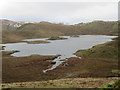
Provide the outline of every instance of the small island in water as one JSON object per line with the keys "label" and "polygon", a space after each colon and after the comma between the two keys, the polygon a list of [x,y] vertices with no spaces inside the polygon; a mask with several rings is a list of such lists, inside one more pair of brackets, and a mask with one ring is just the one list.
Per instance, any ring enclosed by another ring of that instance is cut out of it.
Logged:
{"label": "small island in water", "polygon": [[120,71],[118,67],[119,56],[118,53],[119,52],[118,47],[119,38],[118,37],[118,25],[119,21],[117,19],[117,10],[118,2],[114,3],[108,2],[102,3],[104,2],[81,2],[49,2],[34,2],[35,0],[32,2],[18,2],[12,3],[14,2],[8,4],[4,3],[3,10],[4,13],[1,15],[5,18],[0,19],[1,25],[0,31],[2,39],[0,45],[0,54],[2,59],[2,63],[1,67],[0,74],[2,74],[2,83],[1,85],[3,89],[14,89],[18,88],[28,90],[31,88],[35,89],[41,88],[39,89],[46,88],[63,88],[74,89],[85,88],[83,89],[92,88],[101,89],[108,88],[113,89],[120,88]]}
{"label": "small island in water", "polygon": [[69,38],[66,38],[58,36],[56,37],[51,37],[48,39],[46,40],[64,40]]}

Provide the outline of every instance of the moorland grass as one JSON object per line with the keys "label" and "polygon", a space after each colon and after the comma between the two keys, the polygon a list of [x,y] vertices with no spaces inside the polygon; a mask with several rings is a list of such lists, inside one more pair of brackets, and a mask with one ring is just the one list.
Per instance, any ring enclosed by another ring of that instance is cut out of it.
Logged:
{"label": "moorland grass", "polygon": [[11,28],[7,25],[2,24],[2,26],[4,26],[7,28],[2,28],[2,43],[16,42],[20,41],[24,39],[31,39],[35,38],[50,37],[66,36],[71,35],[85,35],[83,34],[88,35],[88,34],[91,35],[118,35],[118,22],[116,21],[92,21],[94,22],[86,23],[81,23],[73,25],[70,25],[58,24],[46,22],[36,23],[31,23],[23,24],[21,27],[17,28]]}
{"label": "moorland grass", "polygon": [[84,58],[106,58],[118,60],[118,40],[116,40],[102,44],[97,45],[92,47],[92,48],[84,50],[80,50],[75,53],[76,55],[81,57]]}
{"label": "moorland grass", "polygon": [[[89,77],[93,78],[104,77],[104,78],[118,75],[114,70],[118,69],[118,63],[115,57],[116,57],[115,53],[113,53],[113,57],[111,58],[110,59],[107,55],[107,58],[98,56],[96,57],[83,57],[82,59],[78,58],[70,58],[55,69],[46,73],[43,73],[43,69],[44,70],[50,67],[51,63],[51,61],[55,59],[58,56],[47,56],[35,55],[24,57],[13,57],[9,55],[11,54],[4,54],[3,57],[3,83],[21,82],[25,82],[34,81],[32,82],[39,81],[47,81],[41,85],[40,87],[57,87],[57,86],[53,86],[57,84],[50,84],[52,83],[51,81],[49,86],[48,84],[48,80],[65,79],[66,81],[66,78],[73,78],[71,79],[78,78],[89,78]],[[115,43],[117,43],[117,41],[112,41],[107,43],[98,45],[93,48],[98,48],[93,51],[97,53],[97,50],[100,50],[100,48],[104,48],[106,52],[110,51],[107,49],[105,49],[106,47],[110,49],[116,50],[115,48],[117,47]],[[58,87],[60,83],[62,83],[58,81]],[[67,87],[70,87],[71,85],[70,83]],[[65,63],[69,63],[68,64],[66,67]],[[78,84],[75,85],[77,86],[73,86],[73,87],[77,87]],[[67,86],[63,85],[62,87],[66,87]],[[98,85],[101,85],[101,81],[100,84]],[[75,81],[72,82],[75,83]],[[106,85],[108,83],[107,81]],[[110,52],[112,52],[111,50]],[[75,84],[71,84],[73,85]],[[91,85],[93,85],[92,83]]]}
{"label": "moorland grass", "polygon": [[102,86],[100,90],[103,90],[105,88],[118,89],[120,89],[120,79],[116,81],[117,82],[107,84],[107,85]]}

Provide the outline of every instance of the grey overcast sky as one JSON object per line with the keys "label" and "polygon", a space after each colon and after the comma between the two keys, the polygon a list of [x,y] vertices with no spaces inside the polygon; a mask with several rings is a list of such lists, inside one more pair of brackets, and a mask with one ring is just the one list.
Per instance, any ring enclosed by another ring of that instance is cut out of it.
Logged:
{"label": "grey overcast sky", "polygon": [[100,20],[109,21],[118,20],[118,3],[116,2],[10,2],[12,3],[8,3],[4,4],[4,5],[2,9],[2,16],[0,16],[0,18],[5,19],[7,19],[15,21],[19,21],[34,22],[46,21],[56,23],[73,24],[83,22],[88,22],[96,20]]}

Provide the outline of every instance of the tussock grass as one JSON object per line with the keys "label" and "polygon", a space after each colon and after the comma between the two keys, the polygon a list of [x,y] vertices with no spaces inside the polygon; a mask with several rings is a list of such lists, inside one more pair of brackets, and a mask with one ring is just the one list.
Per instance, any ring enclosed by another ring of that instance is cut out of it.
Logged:
{"label": "tussock grass", "polygon": [[[114,78],[67,78],[65,79],[59,79],[53,80],[41,81],[31,82],[33,81],[29,82],[25,82],[9,83],[3,84],[4,87],[2,88],[11,88],[9,87],[14,88],[50,88],[48,89],[53,88],[57,88],[57,90],[64,90],[64,88],[68,88],[67,89],[69,88],[69,90],[77,90],[73,88],[99,88],[106,84],[111,82],[112,83],[116,81],[118,79]],[[61,88],[63,89],[58,89]]]}

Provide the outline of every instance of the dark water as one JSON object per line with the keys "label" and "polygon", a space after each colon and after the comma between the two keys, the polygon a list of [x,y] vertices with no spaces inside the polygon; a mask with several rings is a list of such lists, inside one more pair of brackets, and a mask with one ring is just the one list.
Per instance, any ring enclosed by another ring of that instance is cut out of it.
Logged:
{"label": "dark water", "polygon": [[[78,50],[81,50],[90,48],[95,45],[103,43],[110,41],[111,41],[111,39],[116,37],[117,36],[113,36],[99,35],[80,35],[80,37],[77,37],[63,36],[69,38],[65,40],[53,40],[55,41],[47,40],[52,43],[38,44],[34,44],[20,43],[16,43],[2,44],[6,46],[5,50],[7,51],[16,50],[20,51],[21,52],[17,52],[11,55],[14,56],[19,57],[24,56],[28,56],[33,54],[44,55],[55,55],[59,54],[62,56],[60,56],[54,60],[57,63],[51,67],[53,68],[48,69],[43,72],[45,72],[49,70],[53,70],[55,68],[60,64],[61,64],[62,61],[59,60],[64,59],[71,57],[76,57],[76,56],[72,54],[74,53]],[[26,38],[26,41],[32,41],[41,40],[45,40],[48,38],[43,38],[45,39],[29,39],[27,40]]]}

